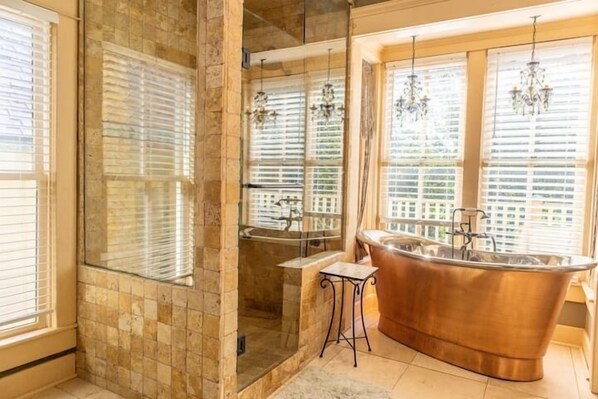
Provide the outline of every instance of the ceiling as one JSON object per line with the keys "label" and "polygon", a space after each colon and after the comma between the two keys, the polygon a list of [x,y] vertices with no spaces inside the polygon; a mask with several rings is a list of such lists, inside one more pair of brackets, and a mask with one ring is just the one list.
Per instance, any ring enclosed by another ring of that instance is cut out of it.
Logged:
{"label": "ceiling", "polygon": [[494,30],[510,28],[531,24],[530,16],[541,15],[537,23],[542,23],[567,19],[589,15],[598,14],[598,0],[564,0],[557,3],[484,15],[405,28],[398,30],[360,36],[357,41],[378,46],[386,46],[409,43],[414,35],[420,40],[432,40],[450,36],[456,36]]}

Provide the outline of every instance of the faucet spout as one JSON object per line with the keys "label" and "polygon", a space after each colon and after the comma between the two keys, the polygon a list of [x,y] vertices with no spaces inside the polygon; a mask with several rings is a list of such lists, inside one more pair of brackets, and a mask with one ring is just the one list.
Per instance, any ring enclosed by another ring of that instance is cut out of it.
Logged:
{"label": "faucet spout", "polygon": [[[480,220],[487,220],[491,218],[484,210],[473,208],[455,208],[452,213],[452,231],[448,234],[451,234],[452,258],[455,258],[455,236],[463,236],[463,242],[460,248],[461,256],[464,260],[470,256],[468,252],[474,250],[474,239],[490,239],[492,243],[493,251],[496,252],[496,241],[494,236],[487,232],[473,232],[473,224],[478,215],[481,215]],[[461,213],[463,221],[456,223],[456,217],[457,213]]]}

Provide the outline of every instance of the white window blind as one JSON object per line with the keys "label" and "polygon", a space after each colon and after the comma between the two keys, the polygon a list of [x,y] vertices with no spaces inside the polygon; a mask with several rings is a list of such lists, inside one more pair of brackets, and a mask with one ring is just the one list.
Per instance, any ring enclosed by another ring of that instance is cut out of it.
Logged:
{"label": "white window blind", "polygon": [[51,165],[51,84],[52,68],[50,23],[0,8],[0,334],[12,330],[45,326],[47,316],[51,311],[51,218],[52,206],[49,173]]}
{"label": "white window blind", "polygon": [[103,267],[136,274],[153,279],[171,281],[193,274],[194,157],[195,127],[195,71],[157,59],[147,57],[132,51],[105,44],[103,56],[103,79],[102,142],[104,187],[106,196],[106,252],[102,255]]}
{"label": "white window blind", "polygon": [[[249,153],[247,177],[250,183],[259,187],[249,189],[245,221],[250,225],[285,230],[291,207],[296,207],[302,217],[302,223],[293,222],[290,230],[299,230],[307,227],[311,229],[332,229],[340,227],[340,214],[342,206],[342,144],[343,122],[342,117],[332,118],[328,123],[312,119],[309,107],[321,101],[321,87],[326,81],[326,73],[264,79],[263,87],[269,97],[268,108],[277,111],[279,115],[275,123],[269,122],[261,129],[257,128],[248,119],[249,127],[248,147]],[[342,70],[333,70],[331,80],[335,87],[337,104],[344,104],[344,83]],[[260,87],[260,81],[253,81],[249,87],[252,98]],[[285,200],[297,200],[293,205]],[[276,184],[285,187],[276,189]],[[313,225],[307,226],[308,219]]]}
{"label": "white window blind", "polygon": [[[249,120],[249,181],[260,187],[248,190],[248,221],[249,225],[281,229],[286,228],[286,222],[278,218],[288,216],[290,204],[280,201],[285,199],[302,200],[295,204],[299,212],[303,213],[303,195],[304,173],[303,168],[305,152],[304,144],[305,138],[305,116],[306,104],[304,79],[297,77],[264,79],[264,89],[268,96],[268,108],[279,112],[276,122],[267,122],[260,130]],[[255,95],[261,84],[256,81],[251,83],[251,98]],[[292,229],[297,230],[300,223],[293,223]],[[276,188],[277,184],[285,188]]]}
{"label": "white window blind", "polygon": [[[309,110],[308,128],[306,138],[306,215],[311,216],[312,230],[334,230],[340,228],[342,205],[342,179],[344,114],[336,113],[327,121],[323,118],[313,118]],[[327,82],[327,72],[309,74],[309,107],[320,104],[322,100],[322,88]],[[344,69],[331,70],[330,82],[335,88],[335,103],[337,108],[345,105],[344,86]]]}
{"label": "white window blind", "polygon": [[592,40],[588,38],[540,44],[536,54],[546,72],[546,80],[554,90],[549,111],[534,118],[518,115],[513,111],[509,91],[519,80],[519,72],[530,59],[531,45],[490,51],[488,59],[487,86],[485,103],[483,164],[480,193],[480,205],[492,217],[483,224],[484,229],[495,236],[498,250],[504,252],[532,252],[582,254],[586,184],[587,180],[590,106],[591,97]]}
{"label": "white window blind", "polygon": [[460,204],[462,180],[462,162],[463,156],[466,89],[466,58],[464,53],[447,57],[437,57],[417,60],[415,73],[419,76],[423,89],[431,98],[428,115],[423,121],[414,122],[408,117],[403,122],[396,118],[394,108],[397,99],[403,94],[405,81],[411,72],[410,61],[387,65],[385,91],[386,102],[385,117],[385,128],[382,153],[380,222],[385,229],[412,233],[439,240],[447,240],[446,228],[450,226],[451,210]]}

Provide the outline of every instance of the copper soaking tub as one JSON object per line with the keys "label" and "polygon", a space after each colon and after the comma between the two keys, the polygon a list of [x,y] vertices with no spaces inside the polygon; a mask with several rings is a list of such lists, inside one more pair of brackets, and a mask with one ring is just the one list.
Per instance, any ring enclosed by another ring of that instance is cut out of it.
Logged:
{"label": "copper soaking tub", "polygon": [[521,381],[532,381],[543,378],[542,361],[557,322],[573,272],[587,270],[596,266],[596,261],[590,258],[571,256],[503,254],[471,250],[466,261],[451,259],[451,246],[410,235],[371,230],[359,233],[359,239],[369,245],[373,265],[380,268],[376,283],[380,315],[379,330],[395,340],[433,357],[479,373],[502,379]]}

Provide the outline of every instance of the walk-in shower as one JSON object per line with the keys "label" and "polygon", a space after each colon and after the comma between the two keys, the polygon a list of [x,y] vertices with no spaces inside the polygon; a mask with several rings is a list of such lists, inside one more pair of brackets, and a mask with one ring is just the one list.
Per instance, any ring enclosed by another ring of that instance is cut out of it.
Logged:
{"label": "walk-in shower", "polygon": [[324,2],[298,1],[290,6],[288,2],[247,0],[244,4],[243,46],[250,59],[248,67],[243,70],[242,161],[241,197],[239,229],[239,328],[238,388],[243,389],[296,352],[298,347],[299,316],[291,304],[299,300],[299,293],[285,282],[285,271],[293,261],[323,252],[341,249],[341,220],[343,205],[343,152],[346,64],[346,37],[348,6],[345,0]]}

